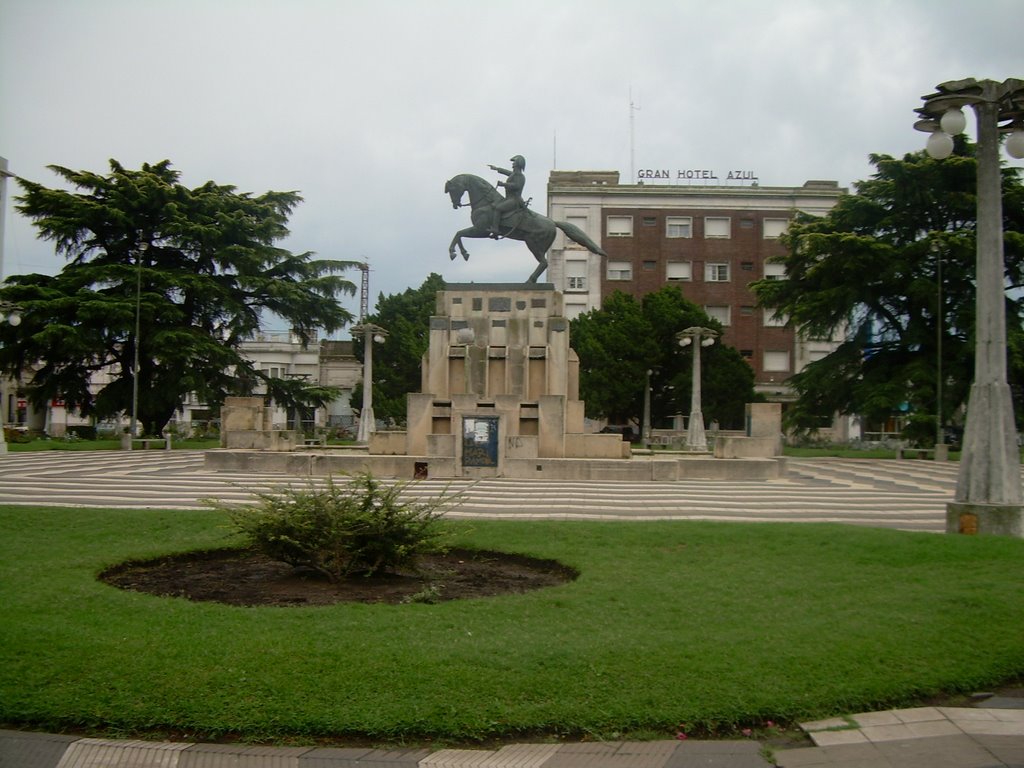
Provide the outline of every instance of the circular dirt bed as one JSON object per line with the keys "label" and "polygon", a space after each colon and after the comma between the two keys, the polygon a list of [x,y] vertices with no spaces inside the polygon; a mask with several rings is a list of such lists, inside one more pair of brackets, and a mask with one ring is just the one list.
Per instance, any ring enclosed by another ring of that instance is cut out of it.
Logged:
{"label": "circular dirt bed", "polygon": [[347,602],[376,603],[427,603],[519,593],[564,583],[577,577],[577,572],[555,561],[490,551],[454,549],[447,553],[420,556],[417,571],[352,577],[336,584],[314,571],[297,569],[249,550],[230,549],[189,553],[150,560],[128,562],[109,569],[100,575],[101,580],[119,588],[163,596],[175,596],[197,601],[211,601],[240,606],[313,606]]}

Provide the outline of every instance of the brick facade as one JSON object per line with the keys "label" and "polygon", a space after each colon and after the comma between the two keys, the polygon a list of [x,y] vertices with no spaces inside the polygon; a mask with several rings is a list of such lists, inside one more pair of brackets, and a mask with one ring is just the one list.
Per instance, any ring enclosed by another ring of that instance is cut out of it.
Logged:
{"label": "brick facade", "polygon": [[828,212],[843,191],[835,182],[809,182],[798,188],[673,186],[661,185],[619,185],[616,172],[552,172],[548,187],[548,214],[552,219],[575,222],[603,247],[608,258],[593,255],[560,235],[550,253],[549,280],[564,293],[568,317],[599,307],[603,298],[618,290],[639,298],[668,284],[677,285],[687,299],[702,307],[725,325],[724,342],[740,350],[755,372],[756,386],[770,397],[785,399],[788,393],[782,383],[813,358],[834,348],[830,341],[808,342],[758,307],[749,283],[771,276],[781,268],[767,265],[769,257],[785,253],[778,237],[798,210],[818,215]]}

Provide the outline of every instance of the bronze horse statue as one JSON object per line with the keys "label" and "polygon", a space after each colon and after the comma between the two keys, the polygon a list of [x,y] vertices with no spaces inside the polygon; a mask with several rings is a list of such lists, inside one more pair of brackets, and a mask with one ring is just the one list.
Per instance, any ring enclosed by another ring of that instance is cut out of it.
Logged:
{"label": "bronze horse statue", "polygon": [[[523,241],[537,260],[538,266],[526,281],[535,284],[548,265],[546,254],[555,239],[556,228],[562,230],[570,239],[594,253],[605,256],[605,252],[578,227],[568,222],[554,221],[527,208],[523,207],[503,215],[499,227],[500,237]],[[455,233],[450,245],[449,254],[451,259],[456,259],[456,245],[464,259],[468,260],[469,254],[462,242],[462,238],[484,238],[492,236],[491,226],[493,206],[504,199],[500,192],[483,178],[469,174],[460,174],[446,181],[445,189],[455,209],[462,207],[463,194],[469,193],[472,226]]]}

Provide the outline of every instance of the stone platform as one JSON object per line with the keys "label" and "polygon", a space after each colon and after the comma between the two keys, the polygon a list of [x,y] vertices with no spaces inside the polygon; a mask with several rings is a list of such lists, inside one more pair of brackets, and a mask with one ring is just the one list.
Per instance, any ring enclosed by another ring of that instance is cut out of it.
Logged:
{"label": "stone platform", "polygon": [[[785,474],[785,461],[781,458],[750,458],[718,459],[706,454],[691,455],[666,452],[620,459],[539,458],[504,460],[502,467],[502,477],[517,479],[655,481],[694,480],[745,481],[777,479]],[[329,448],[286,452],[247,450],[208,450],[204,456],[204,468],[215,471],[270,472],[299,476],[321,476],[368,471],[376,476],[404,479],[464,478],[454,458],[430,456],[388,455],[369,454],[366,450]]]}

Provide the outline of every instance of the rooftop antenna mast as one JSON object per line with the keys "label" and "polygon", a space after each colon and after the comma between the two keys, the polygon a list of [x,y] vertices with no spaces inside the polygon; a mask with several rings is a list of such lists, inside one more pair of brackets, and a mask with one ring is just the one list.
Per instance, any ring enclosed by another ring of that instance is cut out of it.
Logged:
{"label": "rooftop antenna mast", "polygon": [[363,323],[368,315],[369,303],[369,278],[370,266],[368,260],[364,258],[364,262],[358,266],[362,273],[361,278],[360,311],[359,322]]}
{"label": "rooftop antenna mast", "polygon": [[634,142],[635,140],[634,113],[641,109],[638,103],[634,103],[631,86],[629,92],[629,119],[630,141],[630,171],[631,179],[630,183],[635,183],[636,178],[635,163],[635,154],[634,156],[635,146]]}

